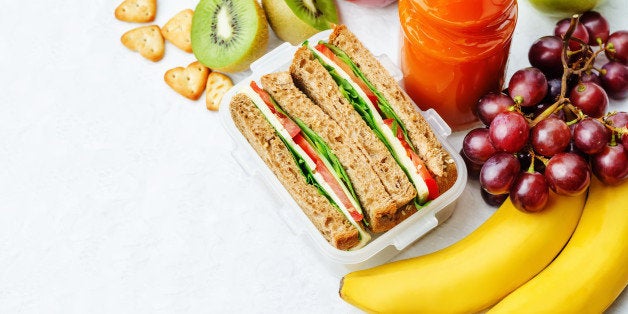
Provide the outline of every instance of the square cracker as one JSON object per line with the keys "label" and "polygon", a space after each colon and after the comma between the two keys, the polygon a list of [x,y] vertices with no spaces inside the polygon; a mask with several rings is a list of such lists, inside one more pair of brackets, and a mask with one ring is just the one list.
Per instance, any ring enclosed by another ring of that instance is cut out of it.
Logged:
{"label": "square cracker", "polygon": [[128,31],[122,35],[121,40],[124,46],[134,51],[138,51],[145,58],[154,62],[162,59],[164,55],[164,40],[161,34],[159,27],[155,25],[148,26],[142,26]]}
{"label": "square cracker", "polygon": [[191,36],[192,19],[194,11],[190,9],[186,9],[181,11],[171,18],[161,29],[163,37],[167,40],[171,42],[177,47],[189,53],[192,53]]}
{"label": "square cracker", "polygon": [[197,100],[201,95],[206,85],[207,80],[210,70],[199,62],[197,61],[189,64],[186,68],[178,67],[169,70],[164,74],[164,79],[167,84],[178,93],[192,100]]}
{"label": "square cracker", "polygon": [[137,22],[141,23],[150,22],[154,21],[156,15],[156,11],[157,5],[156,0],[124,0],[115,10],[115,17],[121,21],[132,22]]}

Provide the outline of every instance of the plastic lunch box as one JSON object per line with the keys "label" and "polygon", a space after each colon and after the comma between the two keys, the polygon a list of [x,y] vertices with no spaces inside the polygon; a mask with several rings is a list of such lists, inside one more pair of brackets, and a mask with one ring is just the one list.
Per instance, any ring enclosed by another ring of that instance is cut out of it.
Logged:
{"label": "plastic lunch box", "polygon": [[[247,175],[252,178],[259,176],[262,182],[274,192],[277,201],[274,209],[296,235],[303,235],[310,239],[305,241],[319,251],[323,262],[329,265],[333,271],[343,272],[367,268],[385,263],[432,229],[450,217],[455,207],[456,201],[464,189],[467,178],[466,167],[461,157],[445,139],[451,134],[451,129],[432,108],[421,113],[431,126],[436,136],[453,158],[458,170],[457,180],[451,188],[429,204],[387,232],[373,237],[367,245],[355,251],[345,251],[337,249],[328,243],[303,212],[291,196],[239,131],[232,120],[229,109],[229,101],[240,89],[254,80],[258,82],[260,77],[269,73],[287,70],[298,47],[284,43],[262,57],[251,65],[252,74],[231,88],[223,98],[220,105],[219,114],[223,125],[235,142],[232,155]],[[379,60],[399,82],[402,72],[385,56],[379,56]],[[308,40],[312,43],[327,39],[332,31],[328,30],[313,36]]]}

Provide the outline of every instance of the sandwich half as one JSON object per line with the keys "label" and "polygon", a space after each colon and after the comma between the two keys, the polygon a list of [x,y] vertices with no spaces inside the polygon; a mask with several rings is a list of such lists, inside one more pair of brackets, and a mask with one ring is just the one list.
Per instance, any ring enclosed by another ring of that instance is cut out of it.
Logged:
{"label": "sandwich half", "polygon": [[364,246],[371,238],[364,228],[362,207],[347,173],[325,141],[301,121],[292,119],[271,96],[252,81],[251,85],[244,88],[231,99],[230,110],[234,122],[243,135],[295,200],[309,219],[331,245],[341,250],[357,249]]}
{"label": "sandwich half", "polygon": [[333,50],[335,54],[346,55],[346,58],[339,58],[354,69],[354,73],[362,74],[373,92],[379,92],[377,98],[386,101],[404,127],[408,137],[418,155],[422,159],[437,183],[441,194],[453,186],[457,178],[457,168],[452,158],[437,139],[428,124],[408,96],[395,80],[383,66],[353,33],[349,31],[345,25],[338,25],[329,37],[328,46],[338,48]]}

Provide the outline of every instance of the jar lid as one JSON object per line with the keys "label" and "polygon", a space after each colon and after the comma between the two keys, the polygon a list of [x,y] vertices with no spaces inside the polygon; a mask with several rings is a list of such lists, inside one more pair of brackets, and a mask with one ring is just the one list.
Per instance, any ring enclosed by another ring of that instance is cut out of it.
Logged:
{"label": "jar lid", "polygon": [[447,27],[474,28],[483,28],[495,23],[495,21],[503,20],[506,12],[510,11],[516,4],[516,0],[414,0],[415,4],[419,6],[427,18],[431,19],[435,22]]}

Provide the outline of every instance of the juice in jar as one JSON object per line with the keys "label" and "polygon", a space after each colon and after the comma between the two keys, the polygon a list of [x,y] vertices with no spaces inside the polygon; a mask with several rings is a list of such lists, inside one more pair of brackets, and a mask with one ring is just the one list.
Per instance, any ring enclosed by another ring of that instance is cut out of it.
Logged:
{"label": "juice in jar", "polygon": [[475,123],[477,119],[475,112],[478,100],[488,92],[501,90],[503,83],[512,35],[516,24],[517,14],[517,0],[399,0],[399,13],[402,30],[401,67],[406,91],[423,111],[433,107],[453,130],[461,130]]}

